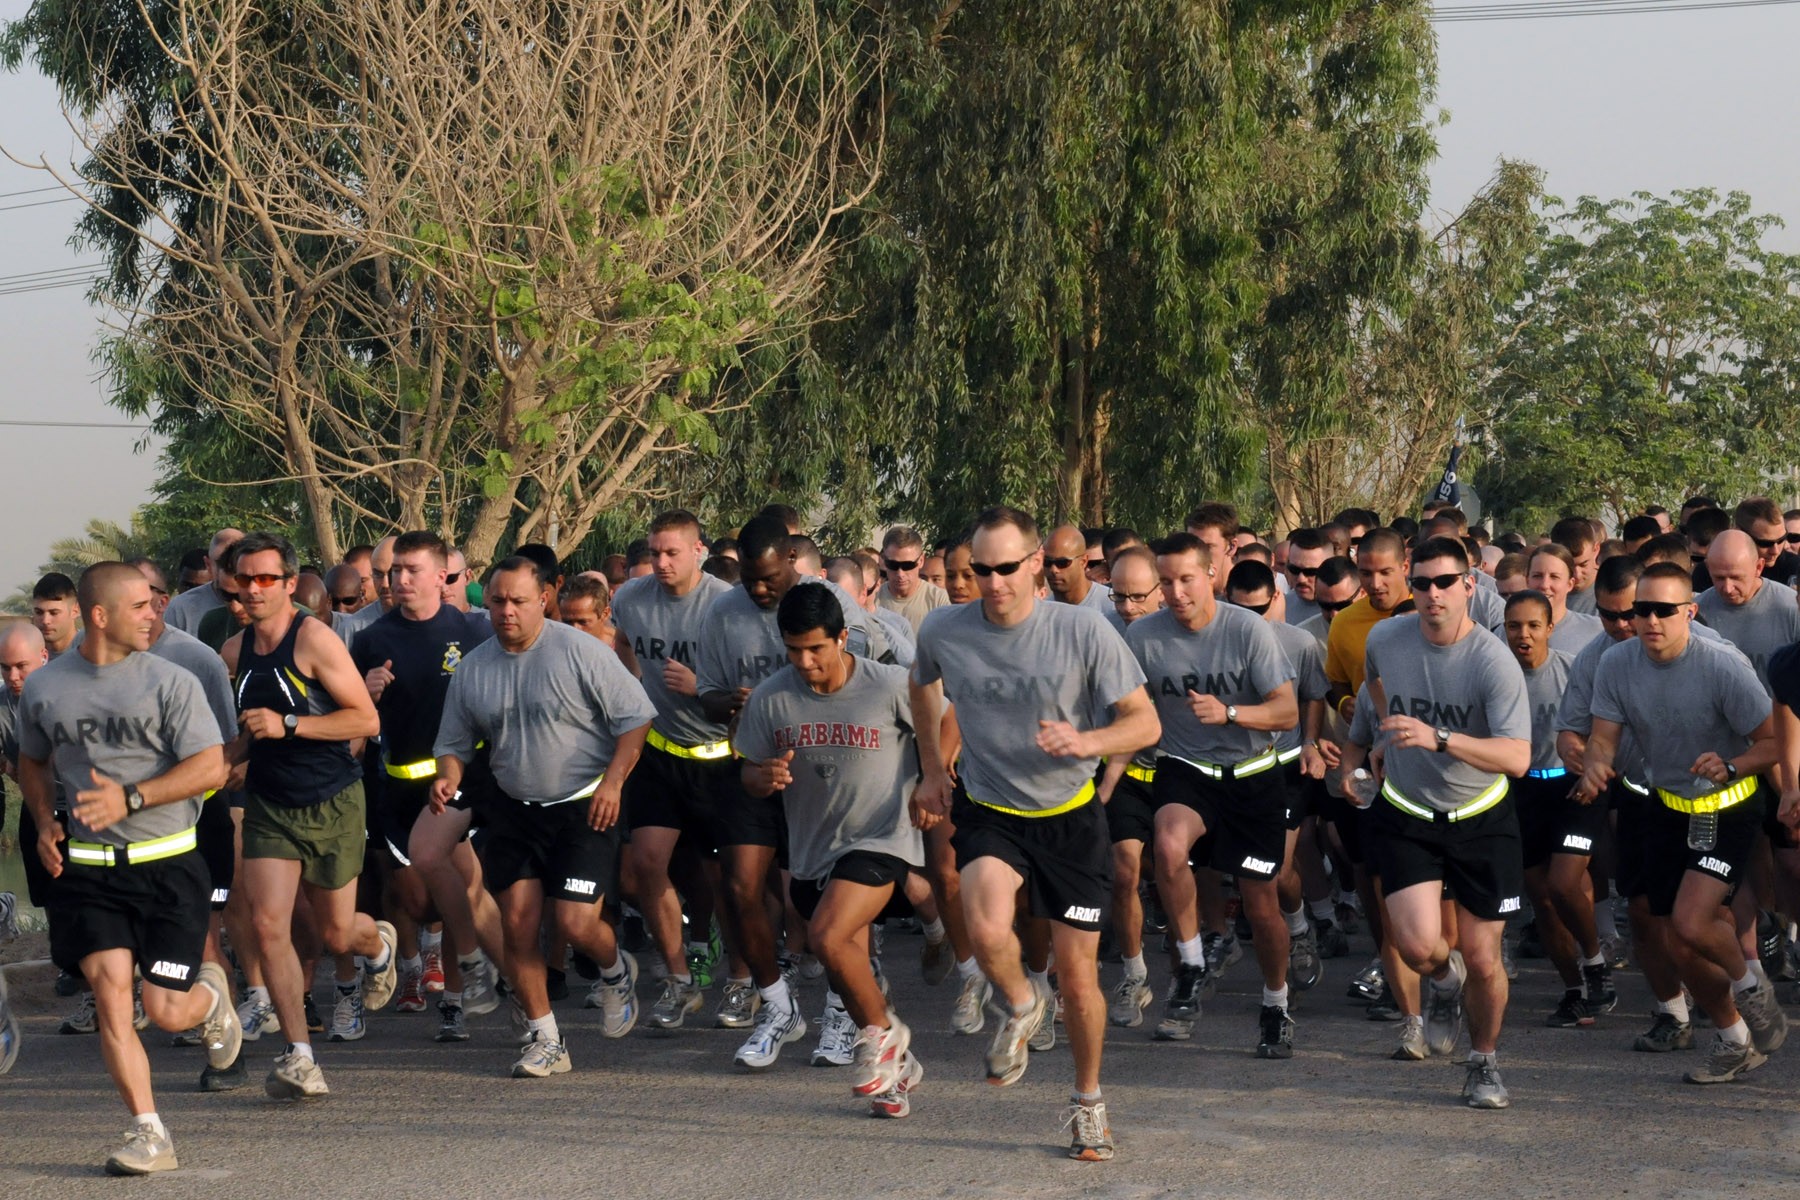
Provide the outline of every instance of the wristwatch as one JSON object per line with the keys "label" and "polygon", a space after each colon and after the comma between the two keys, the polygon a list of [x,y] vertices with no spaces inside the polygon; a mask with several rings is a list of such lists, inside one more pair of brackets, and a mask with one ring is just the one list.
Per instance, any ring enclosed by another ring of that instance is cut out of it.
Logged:
{"label": "wristwatch", "polygon": [[141,792],[136,784],[126,784],[123,790],[128,814],[134,814],[140,812],[145,807],[145,800]]}
{"label": "wristwatch", "polygon": [[1447,752],[1452,730],[1444,727],[1438,727],[1435,732],[1437,752],[1442,753]]}
{"label": "wristwatch", "polygon": [[1737,780],[1739,772],[1734,762],[1727,760],[1725,763],[1725,769],[1727,774],[1728,780]]}
{"label": "wristwatch", "polygon": [[1226,724],[1231,725],[1236,725],[1238,718],[1238,711],[1234,705],[1227,705],[1225,709],[1225,714]]}
{"label": "wristwatch", "polygon": [[283,722],[287,737],[293,737],[297,736],[297,731],[298,715],[291,712],[283,716]]}

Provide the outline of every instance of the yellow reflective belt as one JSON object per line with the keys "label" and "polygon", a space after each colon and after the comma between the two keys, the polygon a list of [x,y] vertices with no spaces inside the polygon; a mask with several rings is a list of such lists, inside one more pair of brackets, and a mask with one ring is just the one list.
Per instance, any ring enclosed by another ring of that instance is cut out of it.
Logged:
{"label": "yellow reflective belt", "polygon": [[1690,814],[1722,811],[1735,806],[1749,799],[1756,793],[1758,781],[1757,776],[1747,776],[1726,788],[1698,797],[1682,797],[1660,788],[1655,789],[1658,798],[1664,806],[1674,811]]}
{"label": "yellow reflective belt", "polygon": [[1278,762],[1283,765],[1287,765],[1299,758],[1302,752],[1302,747],[1297,746],[1285,751],[1280,752],[1278,756]]}
{"label": "yellow reflective belt", "polygon": [[1090,779],[1070,800],[1050,809],[1042,810],[1021,810],[977,799],[971,795],[969,800],[989,809],[1015,816],[1027,818],[1040,818],[1058,815],[1075,810],[1093,799],[1095,792],[1095,784]]}
{"label": "yellow reflective belt", "polygon": [[401,780],[416,781],[433,777],[438,773],[437,762],[433,759],[406,764],[385,763],[385,771],[390,776]]}
{"label": "yellow reflective belt", "polygon": [[130,864],[140,864],[170,858],[194,849],[197,845],[196,827],[190,827],[182,831],[162,837],[129,844],[123,847],[93,842],[69,841],[68,848],[70,861],[84,865],[109,867]]}
{"label": "yellow reflective belt", "polygon": [[1262,754],[1233,765],[1223,765],[1190,760],[1176,755],[1164,754],[1193,767],[1207,777],[1216,780],[1222,780],[1228,777],[1239,779],[1248,778],[1276,766],[1279,760],[1275,751],[1271,749]]}
{"label": "yellow reflective belt", "polygon": [[1382,795],[1397,808],[1420,819],[1433,820],[1440,816],[1451,822],[1469,819],[1494,807],[1507,795],[1508,782],[1505,776],[1498,776],[1493,783],[1481,793],[1455,810],[1444,813],[1413,801],[1404,796],[1387,781],[1383,782]]}
{"label": "yellow reflective belt", "polygon": [[1134,765],[1128,765],[1125,771],[1126,776],[1144,783],[1153,783],[1157,770],[1153,767],[1145,767]]}
{"label": "yellow reflective belt", "polygon": [[731,754],[730,742],[726,740],[690,747],[674,742],[662,735],[652,728],[647,735],[647,743],[652,747],[680,758],[702,760],[715,760],[725,758]]}

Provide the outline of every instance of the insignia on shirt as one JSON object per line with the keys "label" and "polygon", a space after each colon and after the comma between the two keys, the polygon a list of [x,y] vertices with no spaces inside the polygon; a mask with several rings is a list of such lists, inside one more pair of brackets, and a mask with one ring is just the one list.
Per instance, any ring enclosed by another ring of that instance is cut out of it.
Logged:
{"label": "insignia on shirt", "polygon": [[814,771],[820,778],[828,782],[834,779],[838,773],[838,768],[836,764],[827,762],[819,762],[814,764]]}
{"label": "insignia on shirt", "polygon": [[458,643],[447,644],[441,666],[444,673],[454,674],[462,659],[462,654]]}

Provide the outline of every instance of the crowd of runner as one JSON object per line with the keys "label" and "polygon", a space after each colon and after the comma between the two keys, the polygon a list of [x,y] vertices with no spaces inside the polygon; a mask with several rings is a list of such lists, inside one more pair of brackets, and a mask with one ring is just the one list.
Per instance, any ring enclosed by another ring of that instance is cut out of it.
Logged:
{"label": "crowd of runner", "polygon": [[[1596,521],[1570,516],[1541,537],[1491,536],[1453,507],[1429,505],[1418,522],[1355,509],[1274,542],[1242,527],[1231,505],[1201,504],[1179,531],[1147,541],[1128,529],[1040,528],[1027,513],[996,506],[941,543],[896,526],[876,546],[825,559],[791,507],[768,505],[732,537],[709,538],[690,512],[663,512],[625,553],[568,576],[548,546],[523,544],[481,575],[436,533],[407,531],[312,568],[281,535],[222,530],[169,577],[156,562],[106,563],[37,582],[31,618],[0,627],[0,754],[26,800],[19,822],[31,902],[45,911],[68,1034],[95,1034],[132,1123],[106,1169],[136,1175],[176,1167],[140,1034],[152,1025],[204,1051],[203,1091],[244,1086],[249,1041],[276,1046],[264,1091],[286,1101],[329,1093],[314,1043],[361,1040],[374,1010],[437,1011],[437,1041],[470,1040],[470,1018],[509,1006],[522,1079],[569,1072],[573,1060],[553,1007],[578,975],[606,1038],[704,1023],[745,1031],[736,1066],[765,1071],[809,1031],[799,981],[825,980],[813,1064],[842,1066],[875,1117],[907,1117],[925,1074],[882,970],[883,926],[904,920],[923,934],[920,967],[959,1035],[987,1035],[986,1080],[1008,1087],[1063,1030],[1073,1056],[1070,1156],[1094,1162],[1115,1154],[1100,1078],[1107,1024],[1185,1041],[1247,939],[1262,991],[1254,1054],[1283,1061],[1302,1048],[1291,1003],[1365,925],[1379,952],[1348,984],[1373,1019],[1393,1022],[1400,1060],[1467,1052],[1463,1099],[1480,1110],[1509,1106],[1498,1058],[1514,950],[1547,958],[1566,990],[1544,1022],[1586,1028],[1619,1003],[1612,972],[1634,964],[1655,1003],[1635,1050],[1690,1052],[1702,1017],[1714,1034],[1684,1080],[1719,1085],[1761,1065],[1787,1035],[1775,984],[1797,978],[1788,914],[1800,914],[1800,515],[1753,497],[1728,510],[1700,497],[1626,520],[1615,539]],[[0,1075],[20,1053],[20,1027],[0,977]],[[0,937],[16,899],[0,894]]]}

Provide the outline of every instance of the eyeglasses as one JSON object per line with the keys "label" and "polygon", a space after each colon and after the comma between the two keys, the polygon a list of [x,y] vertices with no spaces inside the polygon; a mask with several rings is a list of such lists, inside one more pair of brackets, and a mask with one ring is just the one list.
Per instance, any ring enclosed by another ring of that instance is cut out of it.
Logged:
{"label": "eyeglasses", "polygon": [[1773,538],[1767,539],[1752,537],[1752,539],[1761,550],[1767,550],[1772,549],[1781,544],[1786,540],[1786,536],[1779,538]]}
{"label": "eyeglasses", "polygon": [[1430,590],[1447,591],[1466,578],[1465,573],[1452,573],[1433,576],[1411,576],[1408,582],[1414,593]]}
{"label": "eyeglasses", "polygon": [[1685,603],[1676,603],[1645,601],[1636,601],[1632,607],[1632,612],[1635,617],[1646,618],[1670,619],[1687,607]]}
{"label": "eyeglasses", "polygon": [[894,572],[908,572],[916,570],[920,567],[920,560],[905,560],[883,559],[884,565],[887,570]]}
{"label": "eyeglasses", "polygon": [[227,605],[241,603],[243,598],[241,593],[237,592],[225,591],[221,589],[220,592],[222,598]]}
{"label": "eyeglasses", "polygon": [[1788,544],[1793,545],[1800,545],[1800,533],[1791,532],[1786,534],[1783,540]]}
{"label": "eyeglasses", "polygon": [[165,589],[152,585],[151,589],[154,595],[165,597],[169,596],[169,592]]}
{"label": "eyeglasses", "polygon": [[462,571],[446,573],[445,582],[446,585],[458,583],[462,575]]}
{"label": "eyeglasses", "polygon": [[350,608],[358,604],[361,598],[359,594],[355,594],[348,596],[331,596],[331,603],[334,608]]}
{"label": "eyeglasses", "polygon": [[254,575],[238,574],[234,576],[236,584],[242,589],[248,588],[253,585],[261,589],[273,588],[288,578],[287,574],[278,574],[263,573]]}
{"label": "eyeglasses", "polygon": [[1692,563],[1697,564],[1701,563],[1705,561],[1706,555],[1701,553],[1690,552],[1690,559]]}
{"label": "eyeglasses", "polygon": [[1617,610],[1597,606],[1596,613],[1602,620],[1616,623],[1628,621],[1635,615],[1631,608]]}
{"label": "eyeglasses", "polygon": [[1343,610],[1355,603],[1356,596],[1349,599],[1338,601],[1329,601],[1321,599],[1316,602],[1318,606],[1322,611],[1334,614]]}
{"label": "eyeglasses", "polygon": [[1045,566],[1058,570],[1065,570],[1079,560],[1085,563],[1085,559],[1080,560],[1070,557],[1045,558]]}
{"label": "eyeglasses", "polygon": [[1014,574],[1029,560],[1029,556],[1025,559],[996,564],[987,564],[976,562],[971,562],[971,568],[978,577],[985,578],[995,575],[1010,576]]}
{"label": "eyeglasses", "polygon": [[1116,590],[1112,591],[1111,598],[1115,605],[1134,604],[1143,604],[1156,594],[1156,589],[1139,593],[1132,593]]}
{"label": "eyeglasses", "polygon": [[1259,604],[1250,604],[1239,601],[1235,604],[1244,610],[1261,616],[1266,615],[1273,603],[1272,599]]}
{"label": "eyeglasses", "polygon": [[1300,578],[1314,578],[1320,574],[1321,567],[1307,567],[1289,563],[1286,568],[1290,574]]}

